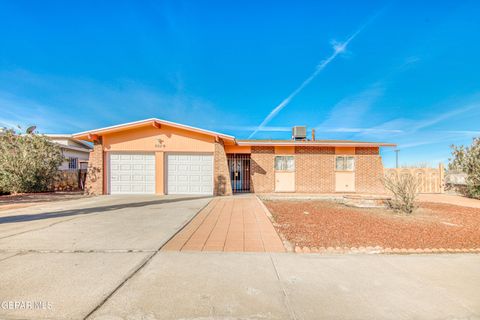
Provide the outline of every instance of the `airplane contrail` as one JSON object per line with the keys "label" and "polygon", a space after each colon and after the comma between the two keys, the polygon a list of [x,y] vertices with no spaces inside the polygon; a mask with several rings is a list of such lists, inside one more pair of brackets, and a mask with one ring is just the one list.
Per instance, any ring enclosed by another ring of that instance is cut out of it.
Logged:
{"label": "airplane contrail", "polygon": [[316,67],[315,71],[305,80],[287,97],[277,106],[273,109],[256,129],[249,135],[249,139],[253,137],[257,133],[277,115],[282,109],[288,105],[293,98],[297,95],[324,69],[340,54],[344,52],[351,41],[370,23],[377,17],[379,13],[375,15],[359,28],[346,40],[342,43],[333,43],[333,53],[326,59],[320,62]]}

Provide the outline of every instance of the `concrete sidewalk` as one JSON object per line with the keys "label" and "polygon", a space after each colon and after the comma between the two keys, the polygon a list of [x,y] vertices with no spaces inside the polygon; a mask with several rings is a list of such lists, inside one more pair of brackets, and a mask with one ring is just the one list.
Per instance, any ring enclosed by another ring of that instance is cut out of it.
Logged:
{"label": "concrete sidewalk", "polygon": [[448,194],[418,194],[418,201],[425,202],[429,202],[449,204],[468,207],[476,208],[480,208],[480,200],[466,197],[458,195]]}
{"label": "concrete sidewalk", "polygon": [[406,256],[350,255],[326,256],[312,254],[206,253],[160,252],[141,270],[92,315],[92,319],[342,319],[480,319],[480,303],[478,287],[480,289],[480,255],[418,255]]}

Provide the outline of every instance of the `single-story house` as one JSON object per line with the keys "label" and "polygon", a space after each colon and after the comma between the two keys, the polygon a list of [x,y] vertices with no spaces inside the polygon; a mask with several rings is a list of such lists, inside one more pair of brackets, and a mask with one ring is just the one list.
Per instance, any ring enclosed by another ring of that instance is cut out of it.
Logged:
{"label": "single-story house", "polygon": [[145,120],[96,129],[74,134],[72,138],[93,142],[93,150],[90,155],[87,191],[93,194],[183,194],[206,195],[228,195],[238,192],[270,193],[275,192],[320,193],[383,193],[384,189],[381,180],[383,176],[383,165],[379,151],[380,147],[396,146],[390,143],[368,142],[341,140],[324,140],[306,139],[305,127],[303,135],[293,136],[291,140],[243,140],[224,134],[159,119],[152,118]]}
{"label": "single-story house", "polygon": [[88,143],[84,141],[75,139],[69,134],[45,134],[51,141],[59,145],[62,151],[65,161],[60,165],[59,170],[65,171],[70,170],[76,170],[80,169],[84,166],[86,167],[88,163],[90,153],[93,147]]}

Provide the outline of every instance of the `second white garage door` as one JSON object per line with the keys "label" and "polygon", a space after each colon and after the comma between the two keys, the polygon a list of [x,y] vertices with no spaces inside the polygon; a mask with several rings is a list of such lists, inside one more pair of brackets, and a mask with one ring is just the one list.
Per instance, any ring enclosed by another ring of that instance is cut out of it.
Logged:
{"label": "second white garage door", "polygon": [[213,194],[213,155],[201,154],[167,154],[167,194],[188,194],[211,195]]}

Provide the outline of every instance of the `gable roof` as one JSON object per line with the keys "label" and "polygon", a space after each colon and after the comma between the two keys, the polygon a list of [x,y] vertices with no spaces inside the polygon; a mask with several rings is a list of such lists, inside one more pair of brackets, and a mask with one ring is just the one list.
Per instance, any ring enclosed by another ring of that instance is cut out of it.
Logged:
{"label": "gable roof", "polygon": [[90,130],[71,135],[71,138],[91,141],[93,140],[92,136],[116,132],[149,125],[157,126],[162,124],[168,126],[217,137],[230,141],[239,146],[322,146],[355,147],[396,147],[397,144],[381,142],[372,142],[348,140],[281,140],[243,139],[237,139],[233,136],[213,131],[202,129],[165,120],[156,118],[147,119],[111,126]]}
{"label": "gable roof", "polygon": [[126,123],[92,130],[82,132],[74,134],[73,136],[75,139],[79,139],[90,140],[89,135],[98,135],[120,131],[130,129],[147,125],[153,125],[157,124],[169,126],[182,129],[189,131],[201,133],[212,136],[220,137],[220,138],[234,141],[235,137],[221,133],[181,124],[161,119],[155,118],[148,119]]}

